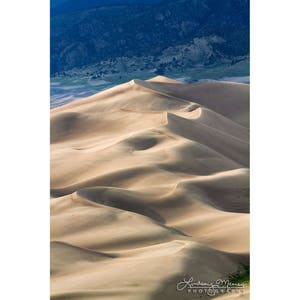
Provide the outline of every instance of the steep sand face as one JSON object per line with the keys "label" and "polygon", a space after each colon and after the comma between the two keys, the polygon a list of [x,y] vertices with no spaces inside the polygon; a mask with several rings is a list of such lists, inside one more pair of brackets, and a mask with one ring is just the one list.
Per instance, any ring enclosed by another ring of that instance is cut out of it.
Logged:
{"label": "steep sand face", "polygon": [[[51,110],[51,298],[84,300],[107,299],[150,300],[191,299],[191,295],[184,291],[177,291],[176,286],[182,279],[191,277],[208,283],[236,272],[242,264],[249,264],[249,85],[217,82],[187,85],[159,76],[147,81],[135,80],[89,97]],[[249,299],[247,291],[243,296],[225,295],[223,299]]]}

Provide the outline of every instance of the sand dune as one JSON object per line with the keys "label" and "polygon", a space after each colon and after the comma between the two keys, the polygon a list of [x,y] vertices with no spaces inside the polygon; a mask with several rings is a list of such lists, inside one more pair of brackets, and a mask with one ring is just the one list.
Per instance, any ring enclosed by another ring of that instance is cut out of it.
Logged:
{"label": "sand dune", "polygon": [[[191,299],[191,295],[176,290],[176,284],[189,275],[205,283],[228,277],[249,261],[249,86],[244,84],[217,82],[194,84],[184,84],[165,77],[159,76],[147,81],[134,80],[94,95],[51,110],[51,298],[84,300],[107,299],[150,300]],[[243,296],[231,295],[220,296],[220,299],[249,299],[248,290]],[[202,299],[211,298],[203,295]]]}

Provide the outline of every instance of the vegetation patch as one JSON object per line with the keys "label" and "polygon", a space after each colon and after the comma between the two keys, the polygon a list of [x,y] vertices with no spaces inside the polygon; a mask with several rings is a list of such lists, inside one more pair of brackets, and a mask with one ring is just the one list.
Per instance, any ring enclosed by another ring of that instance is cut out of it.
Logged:
{"label": "vegetation patch", "polygon": [[248,284],[250,283],[250,268],[249,264],[247,265],[241,265],[241,266],[237,272],[229,276],[229,279],[231,283],[235,283]]}

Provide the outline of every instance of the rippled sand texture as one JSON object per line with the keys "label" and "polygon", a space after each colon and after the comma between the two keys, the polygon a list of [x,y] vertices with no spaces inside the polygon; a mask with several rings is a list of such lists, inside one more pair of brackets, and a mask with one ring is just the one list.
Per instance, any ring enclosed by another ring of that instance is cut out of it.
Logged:
{"label": "rippled sand texture", "polygon": [[[148,81],[134,80],[94,95],[51,110],[51,299],[92,300],[98,299],[117,300],[159,300],[194,299],[186,291],[178,292],[175,286],[185,277],[193,277],[204,282],[211,282],[219,278],[226,278],[237,271],[241,264],[248,264],[249,256],[249,85],[236,83],[214,82],[195,84],[185,84],[163,77],[157,77]],[[248,299],[248,292],[243,296],[225,296],[219,299]]]}

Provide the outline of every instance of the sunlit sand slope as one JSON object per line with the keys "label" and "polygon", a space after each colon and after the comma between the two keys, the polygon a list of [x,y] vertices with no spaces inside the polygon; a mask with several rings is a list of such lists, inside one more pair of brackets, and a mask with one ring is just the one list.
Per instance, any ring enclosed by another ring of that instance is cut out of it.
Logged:
{"label": "sunlit sand slope", "polygon": [[[90,300],[102,299],[113,300],[163,300],[190,299],[191,295],[184,291],[176,291],[176,284],[185,278],[191,277],[208,283],[220,278],[227,278],[238,271],[241,265],[248,265],[249,256],[249,86],[244,84],[217,82],[194,84],[183,84],[174,80],[160,76],[147,81],[134,80],[94,95],[51,110],[51,299]],[[225,299],[240,299],[233,295],[225,295]],[[249,299],[247,291],[241,299]]]}

